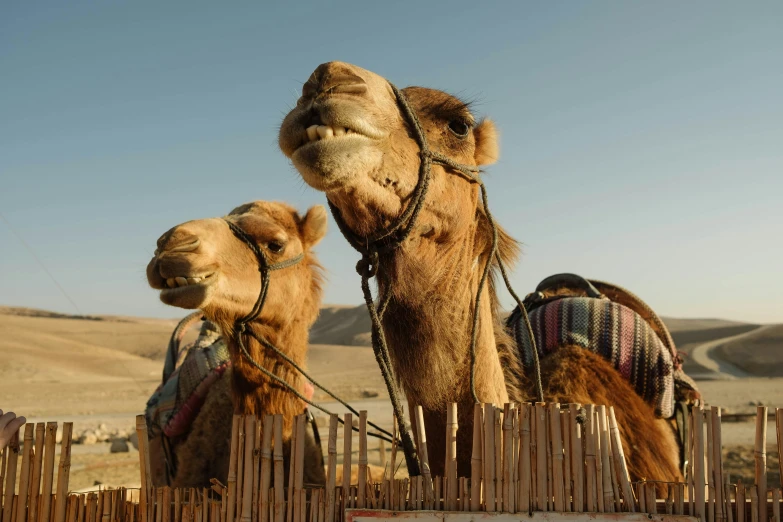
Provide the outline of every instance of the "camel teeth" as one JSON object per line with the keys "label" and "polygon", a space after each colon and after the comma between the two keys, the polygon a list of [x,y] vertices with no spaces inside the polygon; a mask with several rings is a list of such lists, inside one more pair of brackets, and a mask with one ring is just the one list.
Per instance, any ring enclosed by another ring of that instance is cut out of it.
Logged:
{"label": "camel teeth", "polygon": [[188,282],[186,278],[182,277],[176,277],[175,279],[177,286],[181,287],[189,285],[188,284]]}
{"label": "camel teeth", "polygon": [[177,284],[174,278],[168,278],[166,281],[166,283],[169,288],[174,288],[178,285]]}
{"label": "camel teeth", "polygon": [[311,125],[306,130],[306,135],[307,141],[312,142],[331,139],[335,137],[340,137],[354,133],[351,130],[344,127],[336,127],[324,125]]}
{"label": "camel teeth", "polygon": [[190,284],[195,284],[200,282],[202,278],[198,277],[188,277],[187,279],[187,283]]}

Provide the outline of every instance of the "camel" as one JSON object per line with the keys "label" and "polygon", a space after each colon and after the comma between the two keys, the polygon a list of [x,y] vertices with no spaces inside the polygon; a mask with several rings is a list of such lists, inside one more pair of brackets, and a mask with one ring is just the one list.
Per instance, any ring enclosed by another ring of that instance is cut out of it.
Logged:
{"label": "camel", "polygon": [[[470,340],[475,298],[483,268],[490,262],[493,274],[480,296],[476,356],[475,390],[480,402],[497,404],[529,401],[536,397],[531,377],[523,371],[515,344],[503,325],[494,276],[498,268],[496,259],[489,259],[492,231],[480,200],[479,187],[440,163],[432,164],[428,193],[411,232],[397,248],[381,250],[378,255],[377,293],[390,299],[381,323],[389,346],[391,365],[411,411],[416,404],[423,407],[431,472],[442,476],[444,470],[447,403],[458,403],[458,475],[469,476],[474,401],[469,384]],[[392,85],[380,75],[345,62],[331,62],[320,65],[305,83],[295,107],[284,117],[279,134],[279,146],[308,185],[324,193],[343,229],[359,239],[377,235],[396,221],[407,208],[419,180],[422,155],[409,120],[404,116]],[[680,480],[678,446],[672,422],[656,418],[654,410],[606,360],[580,347],[567,346],[541,361],[544,397],[549,402],[614,405],[632,480]],[[409,87],[401,90],[416,114],[431,149],[462,165],[481,167],[494,163],[499,156],[498,132],[491,119],[476,120],[468,104],[444,92],[422,87]],[[498,225],[498,253],[506,266],[511,266],[519,254],[519,244]]]}
{"label": "camel", "polygon": [[[254,307],[261,288],[258,259],[250,247],[231,230],[229,222],[245,233],[263,253],[271,265],[303,256],[300,262],[270,273],[267,297],[259,316],[248,323],[247,328],[275,345],[300,366],[304,367],[308,344],[308,333],[319,312],[323,280],[322,269],[311,249],[325,236],[327,221],[326,210],[321,206],[313,206],[303,217],[285,203],[256,201],[236,207],[226,217],[189,221],[172,228],[159,238],[154,256],[147,266],[148,285],[160,292],[160,300],[170,306],[201,310],[206,318],[218,327],[228,345],[231,367],[210,386],[204,403],[183,440],[175,441],[173,453],[178,467],[170,485],[174,487],[207,487],[213,477],[226,484],[231,436],[232,414],[283,414],[284,460],[289,461],[293,417],[304,412],[305,404],[286,389],[266,376],[243,356],[234,327],[236,321],[246,316]],[[284,360],[249,335],[244,335],[244,342],[251,357],[261,366],[302,392],[309,384]],[[309,435],[305,445],[305,483],[324,485],[325,476],[320,449]],[[156,484],[162,484],[162,471],[158,468]]]}

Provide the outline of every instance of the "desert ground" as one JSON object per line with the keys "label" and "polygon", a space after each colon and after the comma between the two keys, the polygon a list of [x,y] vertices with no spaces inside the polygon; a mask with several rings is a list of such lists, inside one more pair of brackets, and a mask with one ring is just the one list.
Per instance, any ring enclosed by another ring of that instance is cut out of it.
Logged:
{"label": "desert ground", "polygon": [[[131,487],[139,484],[138,455],[133,445],[121,443],[133,432],[135,415],[142,413],[146,402],[160,382],[164,354],[176,320],[107,316],[93,317],[73,316],[23,308],[0,307],[0,408],[25,415],[30,422],[50,421],[73,422],[75,438],[70,486],[72,490],[91,490],[98,485]],[[707,403],[723,407],[723,413],[754,413],[756,405],[783,406],[783,325],[757,325],[710,319],[665,319],[680,350],[686,353],[686,371],[697,380]],[[383,382],[369,346],[369,320],[363,307],[325,307],[311,334],[308,369],[317,380],[353,404],[356,409],[368,409],[370,418],[382,425],[391,426],[391,412]],[[751,482],[753,476],[753,422],[723,422],[724,454],[727,472]],[[768,431],[770,487],[779,481],[774,429]],[[334,412],[346,411],[317,390],[315,399]],[[112,439],[116,447],[127,451],[111,453]],[[317,413],[322,424],[325,415]],[[194,338],[194,331],[185,340]]]}

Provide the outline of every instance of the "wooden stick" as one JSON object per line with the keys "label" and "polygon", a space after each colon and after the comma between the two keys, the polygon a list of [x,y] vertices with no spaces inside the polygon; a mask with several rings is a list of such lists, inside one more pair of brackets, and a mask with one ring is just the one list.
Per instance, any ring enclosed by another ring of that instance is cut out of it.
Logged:
{"label": "wooden stick", "polygon": [[35,441],[34,456],[33,471],[31,483],[31,487],[30,510],[28,518],[28,522],[37,522],[38,518],[38,511],[40,499],[41,476],[43,465],[43,458],[45,438],[45,423],[38,423],[35,427]]}
{"label": "wooden stick", "polygon": [[337,440],[338,418],[337,414],[330,414],[328,446],[328,458],[326,492],[325,522],[334,522],[335,506],[336,470],[337,454]]}
{"label": "wooden stick", "polygon": [[639,502],[639,509],[641,513],[648,513],[646,488],[646,482],[643,480],[637,484],[637,495]]}
{"label": "wooden stick", "polygon": [[239,439],[241,419],[240,415],[234,414],[232,418],[232,431],[230,448],[229,465],[227,480],[228,484],[227,499],[227,514],[226,516],[227,522],[234,522],[235,519],[234,514],[235,514],[237,490],[237,475],[239,455],[238,456],[239,446]]}
{"label": "wooden stick", "polygon": [[[752,522],[758,522],[761,520],[759,516],[760,510],[759,506],[759,502],[758,487],[753,485],[750,489],[751,518]],[[763,522],[768,522],[764,520]]]}
{"label": "wooden stick", "polygon": [[602,442],[598,417],[597,405],[594,409],[592,430],[595,441],[596,471],[596,494],[597,498],[598,512],[607,512],[608,510],[604,504],[603,471],[603,467],[601,443]]}
{"label": "wooden stick", "polygon": [[283,441],[283,437],[282,433],[283,427],[283,419],[281,414],[275,414],[273,418],[273,433],[274,447],[273,451],[274,473],[274,522],[283,522],[285,513],[284,470]]}
{"label": "wooden stick", "polygon": [[[55,502],[55,522],[65,522],[65,515],[66,501],[68,490],[70,466],[71,464],[71,445],[73,422],[67,422],[63,424],[63,432],[59,464],[57,488],[57,496]],[[149,463],[149,455],[147,451],[146,459]],[[144,429],[146,430],[146,420]],[[139,441],[141,447],[141,441]]]}
{"label": "wooden stick", "polygon": [[514,508],[511,499],[511,495],[513,490],[512,485],[513,451],[513,438],[512,434],[513,420],[512,414],[513,408],[513,404],[507,403],[504,406],[504,410],[502,430],[502,450],[503,454],[502,465],[502,498],[503,502],[501,510],[506,513],[514,513]]}
{"label": "wooden stick", "polygon": [[615,452],[612,447],[613,444],[611,435],[608,428],[608,417],[607,420],[607,442],[609,458],[609,464],[612,494],[614,499],[614,512],[621,512],[622,510],[621,492],[618,475],[618,469],[615,460]]}
{"label": "wooden stick", "polygon": [[244,454],[242,460],[244,461],[243,472],[241,507],[241,522],[252,522],[251,516],[253,505],[253,485],[254,469],[257,471],[253,464],[254,458],[254,452],[256,444],[255,438],[256,430],[256,417],[253,415],[247,415],[244,419]]}
{"label": "wooden stick", "polygon": [[783,408],[776,408],[775,416],[776,424],[777,449],[778,453],[779,467],[779,475],[781,483],[783,484]]}
{"label": "wooden stick", "polygon": [[271,483],[272,451],[272,442],[274,419],[273,415],[263,415],[263,423],[261,449],[260,480],[260,489],[259,493],[260,499],[259,512],[260,522],[269,522],[269,491]]}
{"label": "wooden stick", "polygon": [[772,506],[773,510],[773,522],[781,522],[781,510],[780,506],[781,498],[781,491],[778,487],[772,490],[772,496],[773,502]]}
{"label": "wooden stick", "polygon": [[725,497],[725,488],[721,453],[722,445],[721,422],[721,409],[718,407],[712,407],[711,412],[713,443],[713,479],[715,487],[715,510],[716,520],[719,522],[725,521],[727,517],[725,510],[724,495]]}
{"label": "wooden stick", "polygon": [[755,471],[756,485],[758,497],[758,517],[760,521],[767,522],[768,518],[767,501],[767,473],[766,469],[767,415],[767,406],[757,406],[755,449]]}
{"label": "wooden stick", "polygon": [[573,483],[573,512],[584,512],[584,462],[582,448],[583,443],[581,427],[577,421],[580,405],[572,403],[568,405],[570,417],[569,423],[571,458],[571,472]]}
{"label": "wooden stick", "polygon": [[[263,433],[263,417],[254,416],[254,428],[252,437],[254,441],[252,455],[253,461],[251,501],[251,518],[252,522],[260,522],[259,508],[261,503],[260,496],[260,472],[262,451]],[[269,456],[271,457],[271,451]]]}
{"label": "wooden stick", "polygon": [[703,522],[707,520],[705,509],[705,484],[703,426],[703,409],[700,404],[693,408],[694,422],[694,456],[695,494],[695,514]]}
{"label": "wooden stick", "polygon": [[714,462],[714,454],[713,413],[711,407],[704,410],[707,436],[707,447],[706,449],[707,455],[707,520],[713,522],[717,519],[715,517],[716,503],[715,492],[716,488],[714,471],[715,467]]}
{"label": "wooden stick", "polygon": [[746,495],[745,488],[741,480],[739,480],[737,485],[735,505],[736,509],[736,518],[737,522],[745,522],[746,518]]}
{"label": "wooden stick", "polygon": [[683,483],[676,483],[674,490],[674,514],[679,515],[684,515],[684,500],[685,488]]}
{"label": "wooden stick", "polygon": [[572,500],[573,496],[572,489],[571,458],[570,423],[570,410],[567,408],[560,411],[560,425],[563,444],[563,471],[565,512],[572,512]]}
{"label": "wooden stick", "polygon": [[609,421],[610,433],[612,441],[612,450],[615,457],[615,462],[618,467],[617,474],[620,482],[624,500],[625,511],[632,512],[636,512],[636,506],[633,491],[630,485],[630,479],[624,455],[624,451],[613,407],[609,406]]}
{"label": "wooden stick", "polygon": [[502,433],[503,412],[495,406],[494,411],[494,427],[493,431],[494,439],[494,479],[495,509],[501,513],[503,510],[503,485],[502,474],[503,466],[502,462],[503,458]]}
{"label": "wooden stick", "polygon": [[[347,412],[344,416],[344,430],[343,453],[343,468],[342,485],[344,498],[347,498],[350,489],[351,477],[352,442],[352,414]],[[394,455],[394,450],[392,450],[392,455]],[[347,507],[346,503],[343,509]]]}
{"label": "wooden stick", "polygon": [[495,486],[495,440],[494,429],[495,409],[492,404],[488,403],[484,405],[484,451],[483,458],[484,468],[483,479],[485,508],[487,512],[494,512],[496,509]]}
{"label": "wooden stick", "polygon": [[611,475],[610,454],[611,448],[609,440],[609,432],[607,420],[606,409],[605,405],[599,405],[596,409],[600,439],[601,477],[605,512],[615,512],[614,504],[615,502]]}
{"label": "wooden stick", "polygon": [[598,507],[597,498],[596,459],[596,442],[594,420],[594,405],[586,405],[585,444],[586,478],[585,476],[587,500],[586,512],[596,512]]}
{"label": "wooden stick", "polygon": [[447,404],[446,433],[446,456],[445,466],[447,483],[446,500],[446,509],[452,511],[457,510],[458,483],[457,474],[457,463],[456,459],[457,451],[457,433],[458,429],[457,408],[456,402]]}
{"label": "wooden stick", "polygon": [[536,468],[537,496],[536,509],[540,511],[546,511],[548,507],[548,490],[547,486],[548,476],[547,455],[546,426],[547,424],[545,403],[535,403],[536,427]]}
{"label": "wooden stick", "polygon": [[519,510],[525,512],[532,512],[531,493],[531,485],[532,481],[531,468],[531,427],[530,423],[531,419],[531,406],[523,403],[520,407],[520,412],[521,420],[520,425],[521,435],[520,458],[519,485],[520,483],[520,503]]}
{"label": "wooden stick", "polygon": [[357,507],[361,509],[366,507],[367,470],[368,468],[367,443],[367,411],[361,409],[359,419],[359,448],[357,502]]}
{"label": "wooden stick", "polygon": [[5,491],[5,495],[3,503],[3,513],[2,522],[11,522],[15,520],[13,510],[18,462],[19,444],[19,434],[18,431],[12,435],[5,451],[7,455]]}
{"label": "wooden stick", "polygon": [[28,422],[24,427],[24,431],[22,451],[22,465],[19,480],[18,507],[16,519],[17,522],[26,522],[28,499],[30,476],[30,465],[33,458],[33,439],[35,426]]}
{"label": "wooden stick", "polygon": [[512,458],[509,464],[510,468],[511,484],[509,490],[510,497],[509,501],[511,513],[516,513],[518,509],[519,498],[518,491],[519,450],[520,446],[519,410],[515,405],[511,411],[512,415],[511,429],[512,447]]}
{"label": "wooden stick", "polygon": [[553,487],[554,507],[557,512],[565,512],[564,473],[564,459],[563,455],[562,430],[560,423],[560,403],[549,403],[549,412],[551,443],[552,461],[553,476],[552,477]]}
{"label": "wooden stick", "polygon": [[[474,404],[473,435],[472,454],[471,458],[470,505],[470,511],[477,512],[481,510],[481,492],[483,468],[482,446],[483,409],[481,404]],[[426,509],[430,509],[429,503]]]}
{"label": "wooden stick", "polygon": [[441,510],[441,493],[442,477],[436,476],[434,479],[434,507],[433,509],[437,511]]}

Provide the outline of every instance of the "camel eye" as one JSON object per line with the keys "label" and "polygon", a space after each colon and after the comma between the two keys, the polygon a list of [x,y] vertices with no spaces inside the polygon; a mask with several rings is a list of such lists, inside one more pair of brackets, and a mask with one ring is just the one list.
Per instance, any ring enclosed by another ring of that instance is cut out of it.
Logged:
{"label": "camel eye", "polygon": [[279,242],[272,241],[268,243],[267,242],[267,247],[271,252],[275,253],[279,253],[284,249],[285,245]]}
{"label": "camel eye", "polygon": [[452,120],[448,125],[449,130],[458,138],[466,138],[469,132],[470,127],[465,121],[459,120]]}

